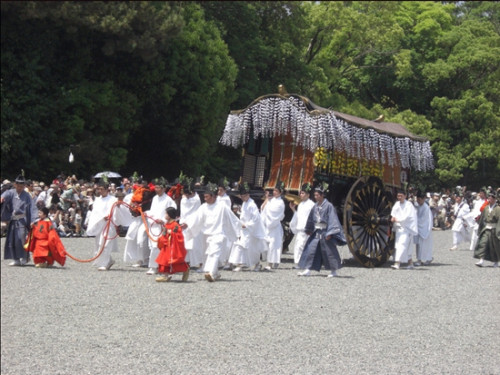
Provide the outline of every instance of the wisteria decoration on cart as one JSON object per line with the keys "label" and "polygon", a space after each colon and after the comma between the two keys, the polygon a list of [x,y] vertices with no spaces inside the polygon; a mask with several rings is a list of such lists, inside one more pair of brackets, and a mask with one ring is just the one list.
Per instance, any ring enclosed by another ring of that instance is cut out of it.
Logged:
{"label": "wisteria decoration on cart", "polygon": [[255,101],[252,105],[243,110],[229,114],[223,134],[220,140],[221,144],[237,148],[247,143],[252,132],[255,139],[259,137],[273,137],[291,134],[297,144],[313,152],[320,147],[345,153],[350,157],[362,158],[386,163],[391,166],[398,164],[405,168],[410,167],[419,171],[426,171],[434,169],[434,165],[430,142],[426,140],[415,139],[405,136],[390,135],[372,128],[357,126],[335,116],[331,110],[309,111],[303,100],[295,96],[269,96]]}

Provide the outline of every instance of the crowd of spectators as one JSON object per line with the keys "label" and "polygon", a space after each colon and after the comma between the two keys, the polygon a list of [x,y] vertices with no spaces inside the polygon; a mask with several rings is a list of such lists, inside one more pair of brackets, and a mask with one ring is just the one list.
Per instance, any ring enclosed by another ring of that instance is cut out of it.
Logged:
{"label": "crowd of spectators", "polygon": [[[426,192],[426,200],[430,207],[433,217],[433,230],[449,230],[452,228],[456,215],[456,198],[458,194],[462,195],[472,211],[475,201],[480,200],[485,200],[487,191],[493,190],[491,186],[481,188],[479,192],[468,191],[466,187],[458,186],[454,189],[445,189],[441,192]],[[408,200],[416,203],[415,189],[410,187],[409,190]]]}
{"label": "crowd of spectators", "polygon": [[[96,180],[86,181],[78,178],[74,175],[69,177],[60,174],[49,184],[42,181],[27,181],[26,190],[30,195],[38,208],[47,207],[50,212],[50,219],[56,224],[58,233],[62,237],[76,237],[85,236],[89,211],[92,210],[92,206],[95,199],[99,194]],[[454,189],[444,189],[440,192],[427,192],[427,202],[430,206],[433,217],[433,230],[449,230],[453,225],[455,218],[455,200],[457,192],[461,192],[472,209],[475,201],[484,198],[483,194],[491,187],[481,189],[478,193],[469,191],[464,187],[458,186]],[[110,183],[110,195],[114,196],[118,193],[129,194],[132,190],[132,185],[129,178],[124,178]],[[14,185],[8,180],[3,180],[1,187],[2,193]],[[408,195],[409,201],[416,202],[415,189],[409,187]],[[236,206],[233,208],[236,214],[240,208]],[[2,236],[5,230],[2,226]]]}
{"label": "crowd of spectators", "polygon": [[[42,181],[35,181],[27,180],[26,187],[26,191],[30,194],[33,201],[39,209],[45,207],[49,209],[49,217],[55,223],[59,237],[76,237],[85,236],[85,232],[89,215],[94,201],[99,194],[97,187],[97,180],[87,181],[77,178],[75,175],[68,177],[59,174],[51,183],[46,183]],[[123,178],[120,182],[114,183],[110,182],[110,194],[115,195],[120,192],[127,193],[131,191],[131,184],[128,178]],[[1,192],[14,187],[10,180],[3,180],[1,187]],[[6,228],[2,227],[2,237],[4,234]]]}

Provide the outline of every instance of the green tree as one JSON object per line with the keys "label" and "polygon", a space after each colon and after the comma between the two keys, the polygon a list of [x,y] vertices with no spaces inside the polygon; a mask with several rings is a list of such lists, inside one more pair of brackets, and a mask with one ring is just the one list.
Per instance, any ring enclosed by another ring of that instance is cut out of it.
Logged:
{"label": "green tree", "polygon": [[[431,138],[436,161],[436,176],[443,185],[466,184],[498,183],[500,157],[494,152],[498,139],[498,114],[499,38],[499,4],[489,2],[464,2],[454,3],[432,2],[323,2],[306,4],[310,27],[309,36],[311,40],[305,62],[315,65],[325,73],[331,94],[323,90],[321,98],[339,110],[365,117],[384,112],[388,120],[402,123],[418,134]],[[412,117],[424,116],[433,126],[415,126]]]}
{"label": "green tree", "polygon": [[256,97],[271,93],[276,93],[279,84],[284,84],[288,91],[300,93],[307,91],[314,81],[314,67],[306,66],[303,62],[303,52],[308,42],[304,35],[307,29],[305,13],[301,3],[287,1],[265,2],[233,2],[204,1],[200,3],[206,13],[207,19],[214,21],[220,30],[231,56],[238,66],[238,74],[236,79],[237,97],[232,104],[233,109],[243,108],[250,104]]}
{"label": "green tree", "polygon": [[[215,150],[233,94],[236,68],[215,26],[205,20],[201,8],[194,3],[142,2],[120,3],[97,2],[23,3],[6,2],[2,7],[2,172],[14,174],[23,167],[31,177],[49,178],[63,170],[86,178],[100,169],[116,169],[125,174],[137,170],[149,178],[158,175],[174,177],[181,171],[197,173],[206,166]],[[74,144],[75,163],[69,166],[68,157],[70,146]]]}
{"label": "green tree", "polygon": [[379,90],[376,81],[386,76],[392,69],[392,57],[398,51],[403,33],[402,29],[394,20],[393,14],[397,11],[399,4],[395,2],[330,2],[308,3],[304,5],[307,10],[309,24],[310,28],[308,32],[309,43],[305,56],[305,63],[316,66],[322,70],[326,79],[326,91],[321,81],[316,90],[319,95],[312,95],[315,99],[327,106],[331,105],[336,108],[340,108],[348,103],[359,101],[369,108],[374,101],[379,102],[385,93]]}
{"label": "green tree", "polygon": [[427,63],[423,70],[426,80],[428,90],[435,93],[428,116],[433,122],[440,135],[439,140],[435,145],[438,162],[437,174],[443,182],[467,184],[500,184],[500,159],[498,149],[500,130],[500,92],[499,88],[500,66],[500,35],[488,18],[478,18],[473,15],[470,19],[463,20],[438,39],[437,44],[445,53],[433,62]]}
{"label": "green tree", "polygon": [[145,101],[142,114],[142,124],[134,134],[130,141],[131,155],[128,166],[132,170],[139,170],[148,175],[162,171],[172,178],[178,175],[180,170],[189,175],[200,175],[209,166],[224,126],[230,103],[234,98],[234,82],[236,75],[236,66],[231,58],[218,30],[213,23],[205,21],[203,11],[197,3],[185,3],[182,7],[182,14],[185,25],[178,38],[172,41],[158,63],[164,64],[162,75],[155,81],[156,93]]}
{"label": "green tree", "polygon": [[[107,3],[99,2],[87,3],[65,2],[56,3],[18,2],[2,2],[2,79],[1,83],[2,121],[2,173],[17,174],[22,167],[32,178],[50,178],[61,171],[79,174],[84,177],[102,168],[119,168],[126,163],[128,133],[139,125],[137,114],[138,103],[136,93],[125,90],[117,78],[127,58],[136,55],[146,61],[155,56],[182,25],[182,20],[169,4],[133,3]],[[75,164],[70,166],[68,161],[69,145],[75,145]],[[120,52],[125,59],[112,67],[113,58]]]}
{"label": "green tree", "polygon": [[[307,42],[304,36],[307,27],[304,10],[299,2],[280,1],[276,2],[233,2],[204,1],[199,3],[205,11],[207,20],[213,21],[218,27],[231,55],[238,67],[235,85],[237,89],[231,105],[231,109],[240,109],[246,107],[256,98],[262,95],[278,92],[278,85],[283,83],[290,93],[303,93],[308,91],[315,79],[314,76],[317,71],[315,67],[305,65],[302,60],[303,52]],[[227,176],[233,179],[237,179],[241,170],[240,151],[218,145],[216,152],[217,156],[211,159],[206,171],[208,176]],[[226,111],[223,121],[228,117]]]}
{"label": "green tree", "polygon": [[[387,120],[402,123],[415,133],[426,136],[432,141],[436,164],[435,174],[420,177],[428,184],[466,185],[499,184],[500,160],[498,154],[500,89],[500,5],[496,2],[396,2],[382,1],[360,2],[179,2],[2,2],[1,70],[2,172],[14,176],[22,168],[33,178],[49,178],[63,170],[86,177],[99,169],[117,169],[124,174],[138,171],[148,177],[162,175],[173,178],[182,170],[189,175],[203,174],[212,179],[225,175],[237,179],[239,172],[239,152],[218,145],[218,141],[229,110],[243,108],[258,96],[274,92],[282,82],[290,93],[304,94],[322,106],[367,118],[384,114]],[[75,163],[70,166],[67,159],[71,145],[75,145]]]}

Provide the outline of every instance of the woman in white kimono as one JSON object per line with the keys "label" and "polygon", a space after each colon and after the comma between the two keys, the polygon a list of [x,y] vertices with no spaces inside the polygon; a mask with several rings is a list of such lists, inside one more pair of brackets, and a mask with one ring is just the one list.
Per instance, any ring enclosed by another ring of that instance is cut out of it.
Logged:
{"label": "woman in white kimono", "polygon": [[[217,199],[218,202],[223,203],[227,205],[229,209],[232,209],[232,203],[231,199],[227,193],[229,186],[229,181],[225,178],[220,179],[218,184]],[[228,260],[230,255],[233,244],[230,240],[226,240],[226,244],[220,257],[219,261],[224,270],[231,270],[231,266]]]}
{"label": "woman in white kimono", "polygon": [[416,245],[417,261],[413,264],[416,266],[425,265],[429,265],[433,259],[432,256],[432,248],[433,244],[432,239],[433,216],[429,206],[425,200],[425,194],[419,190],[417,193],[417,204],[418,202],[417,210],[418,230],[418,234],[413,238]]}
{"label": "woman in white kimono", "polygon": [[165,213],[167,208],[172,207],[177,209],[177,205],[175,202],[166,192],[170,187],[165,179],[162,176],[154,181],[156,195],[153,198],[150,210],[146,211],[146,213],[148,220],[148,225],[150,234],[148,242],[150,250],[149,259],[149,270],[145,273],[149,275],[157,274],[158,270],[158,264],[155,262],[160,252],[157,241],[161,234],[163,227],[165,224]]}
{"label": "woman in white kimono", "polygon": [[394,269],[399,269],[401,263],[408,263],[407,269],[414,269],[412,258],[411,241],[412,237],[418,234],[417,217],[416,209],[412,203],[406,200],[406,195],[404,191],[400,190],[397,194],[397,199],[391,211],[391,221],[396,232],[395,247],[395,256],[394,254],[395,264],[390,267]]}
{"label": "woman in white kimono", "polygon": [[[198,194],[193,189],[192,184],[187,183],[183,188],[184,193],[180,203],[180,217],[179,224],[183,224],[196,214],[201,205],[201,200]],[[202,236],[201,234],[189,240],[185,240],[185,246],[187,251],[187,255],[185,261],[190,264],[191,267],[199,267],[198,270],[203,271],[202,265],[204,264],[205,256],[203,251]]]}
{"label": "woman in white kimono", "polygon": [[114,263],[114,261],[111,256],[111,252],[118,251],[115,226],[111,223],[109,223],[109,230],[105,229],[108,227],[108,223],[112,214],[111,210],[117,199],[109,194],[109,185],[105,182],[101,182],[98,189],[100,194],[100,196],[94,201],[92,210],[90,214],[88,226],[86,232],[88,236],[95,236],[95,252],[94,256],[104,247],[102,254],[94,261],[94,265],[101,271],[105,271],[110,269]]}
{"label": "woman in white kimono", "polygon": [[273,197],[267,202],[262,211],[262,218],[266,232],[266,238],[269,247],[268,249],[267,258],[268,266],[265,267],[266,270],[277,269],[281,261],[282,248],[283,244],[283,238],[284,232],[281,223],[285,215],[285,205],[282,199],[281,195],[284,187],[284,183],[280,181],[273,190]]}
{"label": "woman in white kimono", "polygon": [[237,265],[232,271],[240,271],[242,266],[252,267],[255,272],[260,270],[260,255],[263,250],[267,248],[267,243],[265,240],[265,229],[262,223],[259,210],[253,199],[250,196],[249,186],[245,183],[240,189],[240,194],[242,201],[240,220],[241,224],[240,237],[234,244],[229,259],[229,263]]}
{"label": "woman in white kimono", "polygon": [[453,244],[450,250],[452,251],[457,250],[459,245],[463,242],[470,242],[470,223],[466,220],[470,211],[470,208],[467,202],[464,200],[463,193],[459,192],[456,194],[454,210],[455,216],[455,220],[452,227],[453,239]]}
{"label": "woman in white kimono", "polygon": [[[116,204],[112,213],[112,225],[118,227],[129,227],[132,222],[133,217],[128,206],[128,202],[125,202],[125,194],[121,191],[117,191],[114,196],[117,199]],[[115,242],[117,247],[119,245]],[[125,257],[125,251],[124,253],[124,259]]]}
{"label": "woman in white kimono", "polygon": [[226,204],[217,200],[217,186],[209,183],[204,194],[205,203],[201,205],[196,214],[189,218],[182,226],[185,240],[188,241],[196,236],[200,233],[203,234],[203,247],[207,257],[204,265],[205,279],[210,282],[216,281],[221,277],[218,270],[220,257],[224,250],[226,245],[226,240],[233,242],[237,240],[241,224],[237,217]]}
{"label": "woman in white kimono", "polygon": [[471,235],[470,250],[473,252],[477,244],[478,236],[479,221],[482,211],[486,204],[486,189],[482,188],[479,193],[478,198],[473,201],[473,207],[471,211],[467,216],[467,220],[471,225]]}
{"label": "woman in white kimono", "polygon": [[151,207],[152,193],[146,181],[140,179],[135,181],[133,191],[125,196],[124,202],[128,204],[131,218],[125,238],[126,242],[124,254],[124,262],[132,262],[132,267],[136,268],[148,265],[150,251],[148,243],[148,233],[149,229],[143,220],[139,207]]}
{"label": "woman in white kimono", "polygon": [[300,202],[297,207],[293,202],[290,202],[290,208],[295,212],[290,223],[290,229],[295,236],[293,242],[294,262],[295,264],[294,269],[299,269],[298,265],[306,243],[309,237],[305,231],[306,226],[308,219],[310,213],[315,204],[310,198],[312,188],[309,182],[302,185],[300,193]]}

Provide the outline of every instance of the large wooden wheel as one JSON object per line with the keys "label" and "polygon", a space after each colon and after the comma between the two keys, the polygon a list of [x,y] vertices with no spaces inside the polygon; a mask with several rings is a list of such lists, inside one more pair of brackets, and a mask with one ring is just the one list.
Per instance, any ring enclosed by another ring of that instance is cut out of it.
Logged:
{"label": "large wooden wheel", "polygon": [[390,256],[391,252],[394,247],[394,235],[391,227],[390,216],[392,205],[392,194],[385,191],[382,181],[376,177],[369,177],[365,176],[358,179],[352,186],[347,196],[344,211],[344,229],[349,249],[355,258],[362,264],[367,267],[375,267],[384,264]]}

